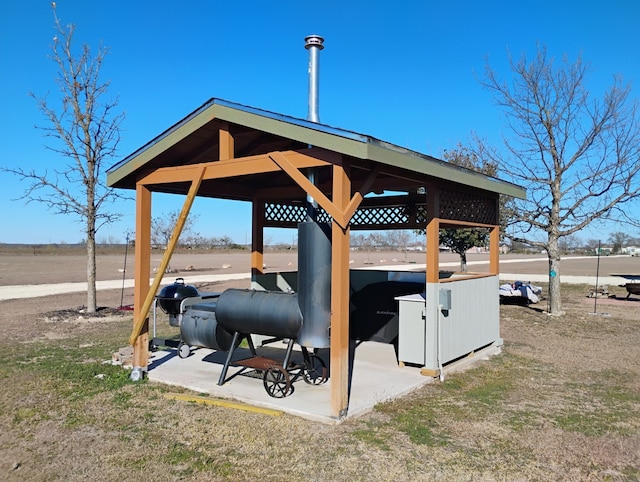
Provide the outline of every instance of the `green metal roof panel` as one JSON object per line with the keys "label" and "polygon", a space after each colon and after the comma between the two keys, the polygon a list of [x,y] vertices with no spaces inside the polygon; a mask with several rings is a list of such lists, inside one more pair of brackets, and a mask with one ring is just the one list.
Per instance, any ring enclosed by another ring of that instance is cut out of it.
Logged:
{"label": "green metal roof panel", "polygon": [[429,176],[493,192],[520,198],[525,198],[525,190],[519,186],[456,166],[441,160],[361,134],[305,120],[213,98],[206,102],[196,110],[111,168],[107,172],[107,185],[112,186],[133,174],[159,155],[202,127],[213,119],[217,119],[262,132],[340,153],[344,155],[388,165]]}
{"label": "green metal roof panel", "polygon": [[205,112],[198,110],[151,141],[124,159],[107,170],[107,185],[111,186],[123,178],[133,173],[171,146],[188,135],[194,132],[209,120]]}
{"label": "green metal roof panel", "polygon": [[242,106],[241,110],[226,104],[215,105],[214,112],[216,118],[287,138],[347,155],[360,158],[365,158],[366,152],[366,136],[292,117],[285,116]]}
{"label": "green metal roof panel", "polygon": [[370,143],[368,151],[368,159],[433,177],[485,190],[523,199],[526,191],[517,185],[492,177],[424,155],[407,150],[399,152],[397,148],[393,149],[374,143]]}

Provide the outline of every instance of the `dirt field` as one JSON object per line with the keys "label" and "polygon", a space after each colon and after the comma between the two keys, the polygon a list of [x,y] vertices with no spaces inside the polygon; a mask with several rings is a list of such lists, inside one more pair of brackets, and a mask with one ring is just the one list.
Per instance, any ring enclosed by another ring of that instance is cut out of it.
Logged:
{"label": "dirt field", "polygon": [[[130,313],[87,319],[72,310],[85,304],[84,293],[0,302],[3,360],[0,370],[0,446],[0,480],[283,480],[348,481],[396,480],[640,480],[640,301],[600,300],[596,315],[586,285],[563,288],[565,317],[556,319],[543,314],[544,306],[501,306],[502,336],[505,340],[504,353],[469,372],[429,386],[403,399],[377,407],[373,413],[332,428],[290,416],[270,417],[222,408],[170,402],[161,396],[169,389],[148,383],[135,385],[100,364],[110,353],[125,345],[131,325]],[[0,285],[85,280],[84,258],[80,255],[32,255],[0,256]],[[249,255],[180,255],[171,264],[180,270],[192,265],[197,273],[248,271]],[[356,253],[353,265],[423,262],[422,254]],[[640,271],[640,258],[601,258],[601,273]],[[118,279],[124,256],[110,255],[98,259],[99,279]],[[267,269],[279,270],[295,268],[295,253],[266,253]],[[595,258],[563,263],[563,274],[595,275]],[[98,305],[111,308],[120,306],[121,290],[100,291]],[[508,272],[546,272],[546,262],[509,265]],[[100,386],[90,367],[115,378],[111,387]],[[247,280],[200,287],[210,291],[248,285]],[[69,317],[52,318],[48,313],[71,308]],[[623,288],[611,287],[615,295],[626,296]],[[128,289],[125,303],[132,298]]]}
{"label": "dirt field", "polygon": [[[59,253],[39,252],[35,255],[28,251],[18,254],[0,251],[0,286],[86,281],[86,256],[77,250],[70,253],[65,252]],[[172,258],[170,267],[185,278],[190,274],[229,273],[246,273],[250,271],[250,253],[239,251],[205,254],[201,253],[177,252]],[[425,253],[413,252],[376,252],[355,251],[350,254],[352,268],[388,265],[425,264]],[[126,257],[124,252],[117,254],[102,254],[97,257],[97,280],[121,279],[126,268],[126,278],[133,278],[134,256],[130,251]],[[529,274],[544,274],[548,272],[548,265],[544,255],[501,255],[502,272]],[[599,274],[604,276],[614,273],[640,273],[640,257],[616,256],[600,258]],[[595,256],[564,259],[561,266],[562,275],[595,276],[598,261]],[[266,271],[284,271],[297,269],[297,251],[273,252],[267,251],[264,256]],[[488,271],[488,254],[468,254],[469,271]],[[448,264],[447,269],[457,269],[459,258],[456,254],[441,253],[439,262]],[[162,253],[155,250],[152,254],[150,276],[154,275],[153,269],[160,265]],[[540,260],[533,262],[523,262],[528,259]]]}

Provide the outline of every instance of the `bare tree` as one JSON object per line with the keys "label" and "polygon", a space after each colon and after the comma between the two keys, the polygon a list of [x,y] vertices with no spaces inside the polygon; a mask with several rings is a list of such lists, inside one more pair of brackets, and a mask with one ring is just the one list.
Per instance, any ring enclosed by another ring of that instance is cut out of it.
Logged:
{"label": "bare tree", "polygon": [[[151,224],[151,240],[152,244],[160,246],[165,249],[169,243],[180,214],[180,210],[176,210],[153,218]],[[180,240],[183,244],[187,244],[200,236],[194,232],[194,223],[197,217],[192,214],[187,217],[180,236]]]}
{"label": "bare tree", "polygon": [[410,230],[403,229],[405,230],[391,230],[386,232],[386,243],[390,246],[401,251],[406,252],[408,246],[416,235]]}
{"label": "bare tree", "polygon": [[613,253],[617,253],[621,252],[622,248],[628,245],[632,239],[629,235],[623,232],[618,231],[610,234],[608,240],[608,242],[612,245],[612,249]]}
{"label": "bare tree", "polygon": [[559,248],[562,253],[567,253],[581,247],[584,243],[578,236],[574,234],[575,235],[569,235],[564,237],[559,240]]}
{"label": "bare tree", "polygon": [[385,241],[383,235],[377,232],[373,232],[366,235],[362,234],[358,234],[359,240],[358,246],[361,248],[366,249],[367,257],[364,263],[370,263],[369,257],[372,251],[378,249],[382,247]]}
{"label": "bare tree", "polygon": [[350,236],[350,243],[351,247],[357,249],[361,248],[365,246],[365,235],[359,233],[355,233]]}
{"label": "bare tree", "polygon": [[[176,210],[151,219],[151,241],[152,245],[156,245],[166,252],[167,247],[172,237],[174,229],[178,221],[180,214],[180,210]],[[193,231],[194,221],[197,218],[190,214],[185,221],[177,245],[182,244],[197,245],[197,241],[200,236]],[[174,270],[167,264],[166,273],[170,273]]]}
{"label": "bare tree", "polygon": [[622,85],[620,78],[614,77],[612,85],[601,98],[592,98],[586,79],[589,69],[579,57],[573,64],[564,58],[559,67],[543,48],[539,48],[534,60],[528,62],[524,55],[517,62],[510,58],[510,65],[513,76],[510,82],[502,82],[487,64],[483,85],[493,93],[496,104],[504,110],[508,135],[504,135],[505,151],[500,151],[477,139],[479,156],[497,164],[502,175],[527,188],[527,200],[516,202],[513,221],[508,231],[509,237],[546,250],[549,262],[549,314],[559,315],[563,314],[560,293],[560,239],[578,232],[597,220],[609,219],[613,216],[630,218],[623,208],[640,195],[639,173],[640,130],[637,115],[637,102],[630,99],[630,88]]}
{"label": "bare tree", "polygon": [[119,196],[112,190],[101,184],[105,165],[115,156],[120,137],[120,128],[125,113],[114,113],[119,101],[105,99],[110,82],[101,82],[99,74],[108,50],[101,46],[93,57],[88,45],[84,45],[77,54],[73,48],[74,25],[62,26],[56,12],[56,4],[52,3],[55,33],[50,55],[58,68],[57,82],[60,93],[59,101],[52,104],[44,97],[40,98],[31,93],[48,123],[47,127],[35,126],[44,131],[45,136],[53,139],[53,144],[45,147],[65,159],[67,163],[58,168],[37,172],[33,169],[17,168],[2,168],[29,183],[21,199],[43,203],[56,214],[76,215],[83,224],[86,235],[87,259],[87,312],[96,312],[96,234],[99,228],[119,218],[120,214],[109,212],[108,207]]}
{"label": "bare tree", "polygon": [[593,254],[597,254],[598,248],[602,242],[598,239],[591,238],[585,241],[585,249],[589,252]]}

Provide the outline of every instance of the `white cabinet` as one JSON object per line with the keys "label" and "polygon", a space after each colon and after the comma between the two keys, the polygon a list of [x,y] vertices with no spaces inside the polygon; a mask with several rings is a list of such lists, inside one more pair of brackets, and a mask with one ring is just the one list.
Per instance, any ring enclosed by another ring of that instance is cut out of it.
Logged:
{"label": "white cabinet", "polygon": [[415,364],[419,366],[425,366],[425,347],[426,325],[425,315],[426,307],[425,298],[424,294],[415,294],[402,296],[395,298],[399,304],[399,322],[398,345],[398,358],[400,362]]}

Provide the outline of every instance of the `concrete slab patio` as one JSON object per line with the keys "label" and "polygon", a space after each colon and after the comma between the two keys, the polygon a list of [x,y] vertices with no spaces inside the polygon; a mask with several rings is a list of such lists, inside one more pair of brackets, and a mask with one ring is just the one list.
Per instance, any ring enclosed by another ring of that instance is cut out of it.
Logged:
{"label": "concrete slab patio", "polygon": [[[320,385],[312,385],[305,383],[301,376],[292,375],[294,392],[285,398],[274,398],[268,395],[264,388],[262,379],[251,376],[250,370],[237,364],[231,366],[227,375],[227,381],[221,386],[217,384],[227,353],[204,349],[194,349],[189,357],[181,359],[173,348],[154,352],[148,368],[148,378],[152,381],[185,388],[214,397],[238,401],[258,407],[278,410],[307,419],[328,424],[333,424],[360,416],[372,410],[376,404],[402,396],[426,384],[438,380],[421,374],[419,368],[398,365],[393,345],[375,342],[364,342],[355,347],[353,361],[348,415],[340,420],[332,417],[330,411],[330,382]],[[500,346],[491,346],[444,368],[444,377],[454,371],[463,369],[470,363],[500,353]],[[281,343],[256,348],[259,355],[279,360],[284,357],[285,345]],[[240,349],[233,358],[239,360],[249,356],[249,349]],[[293,361],[301,362],[302,358],[300,351],[294,351]],[[318,353],[325,361],[329,360],[328,351]]]}

